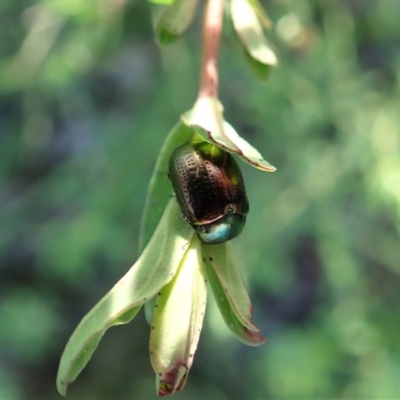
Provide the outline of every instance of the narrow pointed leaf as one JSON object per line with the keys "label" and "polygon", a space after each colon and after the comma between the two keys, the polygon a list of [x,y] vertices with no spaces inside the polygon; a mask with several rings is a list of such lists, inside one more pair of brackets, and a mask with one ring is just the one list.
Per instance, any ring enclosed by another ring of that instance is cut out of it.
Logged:
{"label": "narrow pointed leaf", "polygon": [[166,45],[171,43],[180,38],[190,25],[196,12],[198,4],[198,0],[175,0],[165,11],[157,25],[156,30],[156,39],[160,45]]}
{"label": "narrow pointed leaf", "polygon": [[[184,143],[191,141],[193,134],[193,130],[180,121],[170,130],[159,153],[153,173],[150,182],[146,197],[145,205],[141,222],[139,241],[139,253],[141,253],[153,234],[165,209],[167,203],[173,193],[171,184],[168,178],[168,168],[169,158],[174,149]],[[149,325],[151,324],[155,300],[151,298],[144,306],[146,319]]]}
{"label": "narrow pointed leaf", "polygon": [[194,129],[203,139],[212,143],[217,141],[221,142],[220,148],[221,147],[237,152],[241,151],[225,137],[223,129],[223,107],[217,98],[210,96],[205,96],[197,99],[193,109],[185,113],[181,116],[181,120],[188,126]]}
{"label": "narrow pointed leaf", "polygon": [[277,169],[267,161],[263,159],[262,155],[236,132],[232,126],[223,119],[223,109],[218,99],[211,97],[202,97],[197,100],[193,109],[189,112],[183,114],[181,118],[183,122],[195,130],[195,132],[205,140],[218,146],[231,153],[236,154],[245,162],[258,169],[268,172],[273,172]]}
{"label": "narrow pointed leaf", "polygon": [[219,309],[224,320],[231,332],[243,343],[250,346],[258,346],[265,343],[265,339],[257,332],[250,331],[247,327],[243,325],[236,315],[232,308],[228,298],[217,276],[210,263],[206,261],[204,264],[206,269],[208,281],[212,290]]}
{"label": "narrow pointed leaf", "polygon": [[275,53],[271,48],[263,32],[262,27],[256,12],[248,0],[231,0],[231,16],[234,27],[244,48],[249,54],[253,58],[259,62],[266,65],[272,66],[277,64],[277,59]]}
{"label": "narrow pointed leaf", "polygon": [[259,330],[252,322],[252,306],[242,276],[233,259],[230,247],[228,243],[222,243],[224,244],[214,245],[202,244],[202,253],[206,263],[209,264],[216,274],[234,313],[239,321],[249,330],[255,332],[259,332]]}
{"label": "narrow pointed leaf", "polygon": [[207,290],[205,273],[201,257],[201,245],[198,238],[194,236],[190,246],[185,255],[173,280],[159,291],[156,302],[150,339],[150,355],[153,368],[157,376],[158,390],[159,395],[171,394],[183,388],[193,361],[194,354],[196,350],[202,326],[205,311]]}
{"label": "narrow pointed leaf", "polygon": [[261,154],[251,145],[239,135],[236,131],[228,122],[224,121],[223,124],[225,136],[233,143],[241,150],[241,154],[237,154],[243,161],[249,164],[258,169],[268,172],[273,172],[277,169],[263,158]]}
{"label": "narrow pointed leaf", "polygon": [[167,5],[171,4],[175,1],[173,0],[148,0],[148,2],[156,4],[160,4]]}
{"label": "narrow pointed leaf", "polygon": [[149,326],[151,326],[153,318],[155,302],[156,302],[156,298],[155,297],[151,299],[144,304],[144,308],[145,318]]}
{"label": "narrow pointed leaf", "polygon": [[57,376],[57,387],[60,394],[65,395],[68,384],[74,381],[91,357],[105,331],[112,326],[129,322],[136,314],[143,303],[153,296],[166,284],[173,278],[181,260],[187,249],[193,235],[193,230],[181,217],[179,207],[175,199],[171,199],[166,209],[161,221],[148,245],[136,263],[127,273],[94,307],[82,320],[71,336],[62,355]]}
{"label": "narrow pointed leaf", "polygon": [[255,59],[243,48],[244,56],[246,61],[248,65],[255,77],[262,81],[267,81],[270,76],[272,71],[272,67],[270,65],[262,63]]}
{"label": "narrow pointed leaf", "polygon": [[171,184],[168,178],[168,166],[169,158],[174,149],[182,144],[191,141],[193,134],[193,130],[180,121],[170,130],[158,156],[156,163],[150,182],[146,197],[145,205],[141,222],[139,242],[139,252],[141,253],[151,238],[159,222],[167,204],[173,192]]}
{"label": "narrow pointed leaf", "polygon": [[[188,371],[185,365],[180,365],[168,371],[164,374],[159,375],[158,373],[156,376],[156,383],[157,393],[160,397],[172,394],[183,389],[186,383],[188,375]],[[169,383],[173,381],[175,383]]]}
{"label": "narrow pointed leaf", "polygon": [[249,0],[249,2],[253,8],[256,13],[259,20],[264,28],[265,29],[271,29],[272,27],[272,22],[267,13],[261,4],[259,0]]}

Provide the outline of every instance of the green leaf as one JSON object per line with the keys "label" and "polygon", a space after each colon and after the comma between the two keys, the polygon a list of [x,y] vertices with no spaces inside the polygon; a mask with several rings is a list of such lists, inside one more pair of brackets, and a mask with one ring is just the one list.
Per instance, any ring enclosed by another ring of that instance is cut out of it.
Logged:
{"label": "green leaf", "polygon": [[139,252],[141,253],[151,238],[159,222],[172,193],[172,187],[168,178],[168,168],[169,158],[174,149],[182,144],[191,141],[193,134],[193,130],[188,127],[180,121],[171,129],[167,136],[158,156],[154,170],[150,181],[141,222],[139,242]]}
{"label": "green leaf", "polygon": [[172,4],[175,0],[148,0],[148,2],[156,4],[168,5]]}
{"label": "green leaf", "polygon": [[265,29],[271,29],[272,27],[272,22],[259,0],[249,0],[249,2],[253,8],[256,13],[259,20],[264,28]]}
{"label": "green leaf", "polygon": [[157,42],[161,45],[167,45],[172,43],[176,41],[179,37],[179,36],[173,34],[169,31],[162,25],[157,27],[156,36]]}
{"label": "green leaf", "polygon": [[198,4],[198,0],[175,0],[167,9],[162,16],[159,21],[156,28],[156,39],[160,45],[166,45],[171,43],[180,38],[190,25],[194,17]]}
{"label": "green leaf", "polygon": [[[153,173],[149,184],[141,223],[139,239],[139,252],[141,253],[153,234],[161,217],[167,203],[171,196],[172,192],[171,184],[168,178],[168,165],[170,156],[174,149],[178,147],[182,144],[191,141],[194,133],[194,131],[183,123],[180,120],[170,131],[159,153]],[[145,317],[149,325],[151,325],[155,301],[155,299],[151,299],[144,304],[145,313]]]}
{"label": "green leaf", "polygon": [[144,308],[145,318],[149,326],[151,326],[153,318],[155,304],[156,302],[156,298],[154,297],[148,301],[144,304]]}
{"label": "green leaf", "polygon": [[210,245],[202,243],[202,247],[203,261],[207,264],[209,264],[217,276],[220,283],[229,302],[231,308],[240,323],[253,332],[259,332],[259,329],[252,324],[252,306],[240,271],[234,262],[229,244],[225,243],[217,245]]}
{"label": "green leaf", "polygon": [[182,389],[186,381],[188,373],[191,367],[199,339],[205,313],[207,292],[206,277],[201,256],[201,243],[195,235],[186,253],[173,280],[161,289],[157,296],[150,338],[150,355],[152,365],[157,377],[157,386],[159,395],[171,394]]}
{"label": "green leaf", "polygon": [[268,172],[273,172],[277,169],[267,161],[263,159],[262,155],[236,132],[232,126],[223,119],[223,109],[218,99],[211,97],[202,97],[197,100],[193,109],[182,116],[182,121],[193,129],[203,139],[220,147],[226,151],[237,155],[245,162],[258,169]]}
{"label": "green leaf", "polygon": [[[181,116],[181,120],[188,126],[193,129],[205,140],[211,143],[218,144],[216,138],[220,139],[221,142],[224,137],[223,124],[223,106],[216,97],[210,96],[205,96],[197,99],[193,108]],[[230,149],[240,151],[228,139],[221,147],[227,150]]]}
{"label": "green leaf", "polygon": [[235,130],[229,123],[224,120],[223,123],[224,132],[226,137],[239,148],[242,153],[237,155],[245,162],[249,164],[258,169],[269,172],[275,172],[276,168],[263,158],[261,154],[252,146],[238,134]]}
{"label": "green leaf", "polygon": [[165,211],[161,221],[148,245],[136,263],[125,275],[94,307],[82,320],[71,336],[62,355],[57,376],[57,387],[60,394],[65,395],[69,384],[74,381],[91,357],[105,331],[112,326],[129,322],[138,312],[142,304],[152,297],[166,284],[173,278],[194,234],[193,230],[181,217],[179,207],[175,199],[171,199]]}
{"label": "green leaf", "polygon": [[205,261],[204,266],[205,264],[209,284],[212,290],[219,309],[224,320],[231,332],[243,343],[250,346],[258,346],[265,343],[265,339],[257,332],[253,332],[243,325],[236,315],[232,308],[226,293],[217,276],[210,262]]}
{"label": "green leaf", "polygon": [[251,57],[251,56],[243,47],[244,56],[247,63],[255,77],[262,81],[267,81],[269,78],[271,74],[273,68],[270,65],[264,64]]}
{"label": "green leaf", "polygon": [[277,64],[277,59],[275,54],[264,35],[262,27],[258,16],[254,7],[250,4],[249,0],[231,0],[231,13],[232,21],[243,47],[248,54],[249,57],[262,64],[268,66],[272,66]]}

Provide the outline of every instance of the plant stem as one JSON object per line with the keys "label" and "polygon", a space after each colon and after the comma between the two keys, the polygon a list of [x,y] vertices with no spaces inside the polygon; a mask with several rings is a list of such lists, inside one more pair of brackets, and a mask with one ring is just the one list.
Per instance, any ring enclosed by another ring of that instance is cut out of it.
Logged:
{"label": "plant stem", "polygon": [[203,48],[201,69],[200,78],[200,85],[198,97],[212,96],[217,97],[218,89],[218,69],[217,62],[223,19],[224,0],[207,0],[204,14],[203,35]]}

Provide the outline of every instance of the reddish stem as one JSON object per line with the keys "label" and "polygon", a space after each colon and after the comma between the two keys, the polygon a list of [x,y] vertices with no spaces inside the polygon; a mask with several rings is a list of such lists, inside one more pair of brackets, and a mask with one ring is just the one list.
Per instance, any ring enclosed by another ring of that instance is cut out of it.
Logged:
{"label": "reddish stem", "polygon": [[198,98],[208,96],[212,96],[217,97],[218,87],[218,68],[217,63],[223,19],[224,0],[208,0],[206,5],[204,14],[203,37],[203,48],[199,91]]}

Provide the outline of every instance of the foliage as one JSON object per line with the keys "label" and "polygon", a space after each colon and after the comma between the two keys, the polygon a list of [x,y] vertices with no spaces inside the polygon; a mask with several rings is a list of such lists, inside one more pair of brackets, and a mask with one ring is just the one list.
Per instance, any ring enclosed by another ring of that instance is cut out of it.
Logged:
{"label": "foliage", "polygon": [[[258,399],[263,398],[357,398],[399,397],[400,348],[398,343],[400,198],[399,129],[399,2],[386,0],[369,5],[355,0],[291,0],[267,2],[267,9],[274,26],[271,32],[280,63],[263,86],[248,73],[234,43],[232,26],[226,23],[220,62],[220,92],[227,119],[279,169],[271,176],[244,167],[251,209],[244,233],[234,242],[237,258],[251,292],[256,314],[253,319],[269,339],[262,348],[250,349],[233,340],[210,303],[195,366],[184,392],[176,398]],[[60,352],[78,321],[138,257],[137,243],[146,190],[158,151],[169,129],[196,96],[195,67],[198,63],[199,20],[184,38],[162,53],[154,43],[150,5],[137,1],[100,1],[93,4],[78,0],[72,2],[52,1],[2,2],[1,9],[0,110],[0,221],[0,319],[0,398],[58,398],[54,384]],[[84,375],[70,391],[68,399],[148,398],[155,388],[148,358],[148,328],[142,316],[133,324],[109,331]]]}

